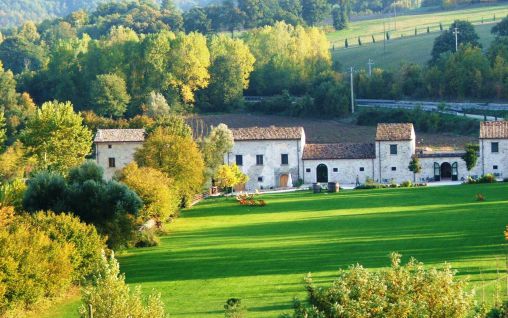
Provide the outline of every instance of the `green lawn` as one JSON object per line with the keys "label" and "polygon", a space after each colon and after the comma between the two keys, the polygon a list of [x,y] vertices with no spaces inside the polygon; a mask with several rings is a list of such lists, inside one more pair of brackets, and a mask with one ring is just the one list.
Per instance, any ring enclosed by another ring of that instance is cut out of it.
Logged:
{"label": "green lawn", "polygon": [[[345,38],[354,39],[361,36],[365,42],[370,42],[370,36],[374,34],[378,40],[382,40],[384,30],[390,31],[392,38],[400,38],[401,33],[405,36],[414,35],[415,26],[419,29],[418,33],[426,32],[426,26],[431,26],[431,30],[438,30],[440,21],[445,27],[457,19],[468,20],[472,22],[480,21],[483,17],[485,22],[492,21],[495,14],[497,22],[508,14],[508,4],[501,5],[494,5],[474,7],[464,9],[434,12],[428,12],[409,14],[397,17],[395,29],[395,20],[392,18],[367,20],[352,22],[348,29],[327,33],[328,39],[332,42],[337,42],[337,46],[343,46]],[[349,43],[354,45],[357,43]]]}
{"label": "green lawn", "polygon": [[[374,44],[369,44],[358,47],[353,47],[346,49],[336,49],[332,51],[332,55],[335,61],[340,62],[345,71],[348,67],[353,66],[357,69],[367,69],[368,58],[371,58],[375,63],[374,67],[386,69],[394,69],[400,66],[401,63],[414,63],[423,65],[430,60],[434,39],[441,33],[437,32],[419,36],[402,38],[391,40],[386,42],[386,50],[382,41]],[[494,37],[490,32],[493,25],[480,25],[475,27],[484,48],[488,48]]]}
{"label": "green lawn", "polygon": [[[230,297],[240,297],[249,310],[248,317],[276,317],[282,312],[289,311],[293,296],[305,297],[302,278],[311,271],[318,282],[329,282],[335,276],[337,269],[358,262],[370,268],[379,268],[389,265],[388,255],[392,250],[404,254],[404,261],[411,255],[427,264],[438,266],[448,260],[463,279],[469,277],[471,284],[478,288],[478,299],[492,302],[495,288],[496,270],[504,271],[505,253],[502,231],[508,222],[508,183],[488,185],[470,185],[432,188],[347,191],[336,194],[314,194],[307,192],[262,196],[269,204],[263,208],[241,207],[232,199],[217,199],[207,200],[187,211],[171,227],[173,232],[163,238],[160,247],[141,249],[132,249],[118,257],[129,283],[142,285],[144,292],[154,288],[160,291],[172,317],[223,317],[222,305]],[[70,305],[60,311],[60,317],[72,317]],[[476,202],[474,194],[482,192],[486,198],[486,202]]]}

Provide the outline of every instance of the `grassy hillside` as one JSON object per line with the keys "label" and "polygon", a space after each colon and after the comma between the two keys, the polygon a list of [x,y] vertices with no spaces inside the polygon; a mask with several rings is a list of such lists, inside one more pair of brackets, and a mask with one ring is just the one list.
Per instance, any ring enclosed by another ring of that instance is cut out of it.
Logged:
{"label": "grassy hillside", "polygon": [[[337,49],[332,51],[332,55],[335,61],[340,62],[344,70],[353,65],[357,69],[367,69],[367,64],[370,57],[375,63],[374,67],[379,67],[385,69],[393,69],[398,67],[402,63],[410,63],[425,64],[430,60],[434,39],[441,33],[435,32],[428,34],[422,35],[415,37],[410,37],[395,39],[386,42],[386,50],[383,41],[372,44],[364,45],[360,47],[351,47],[347,49]],[[480,41],[484,48],[488,48],[494,37],[490,32],[494,24],[476,25],[476,30],[480,37]]]}
{"label": "grassy hillside", "polygon": [[[239,297],[248,308],[249,318],[274,317],[290,310],[292,297],[306,298],[302,278],[310,271],[317,282],[328,283],[336,276],[337,270],[358,262],[372,269],[389,266],[388,254],[394,250],[404,255],[403,262],[412,256],[428,265],[440,266],[447,260],[457,270],[460,278],[469,278],[471,286],[476,288],[478,298],[492,304],[498,277],[501,297],[506,292],[504,268],[505,246],[503,231],[507,223],[508,183],[488,185],[469,185],[432,188],[347,191],[336,194],[313,194],[309,192],[261,196],[269,204],[262,208],[239,206],[234,199],[217,199],[207,200],[187,211],[171,227],[171,233],[163,238],[160,247],[129,250],[118,258],[129,283],[140,284],[145,292],[156,289],[160,292],[172,317],[205,318],[223,317],[222,305],[229,297]],[[75,317],[71,306],[67,306],[60,317]],[[484,193],[486,202],[476,202],[475,193]],[[52,317],[58,317],[54,311]]]}
{"label": "grassy hillside", "polygon": [[492,21],[495,14],[497,22],[508,14],[508,4],[475,7],[458,10],[419,13],[397,16],[395,28],[395,18],[376,19],[356,21],[351,23],[348,29],[328,33],[328,38],[332,43],[337,42],[337,47],[342,47],[344,43],[345,38],[355,39],[360,36],[365,37],[363,42],[371,42],[370,35],[376,35],[376,40],[381,41],[383,38],[384,23],[385,23],[386,31],[390,31],[392,39],[399,38],[402,36],[410,36],[414,35],[414,28],[418,27],[418,33],[425,33],[428,25],[433,26],[431,31],[435,31],[439,29],[440,21],[445,27],[457,19],[473,21],[480,21],[483,17],[486,21]]}

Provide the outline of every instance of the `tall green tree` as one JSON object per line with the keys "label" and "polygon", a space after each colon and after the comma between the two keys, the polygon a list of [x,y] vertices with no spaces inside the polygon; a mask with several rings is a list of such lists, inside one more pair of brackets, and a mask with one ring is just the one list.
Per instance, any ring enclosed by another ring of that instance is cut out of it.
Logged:
{"label": "tall green tree", "polygon": [[481,47],[481,44],[479,42],[479,37],[475,30],[473,25],[469,21],[457,20],[452,23],[447,31],[445,31],[435,39],[432,51],[432,62],[436,62],[440,56],[442,54],[446,52],[455,52],[455,35],[453,33],[456,27],[458,31],[458,45],[465,45],[469,44],[476,47]]}
{"label": "tall green tree", "polygon": [[316,25],[324,20],[324,19],[330,11],[330,6],[328,0],[302,0],[302,16],[304,20],[307,24],[312,26]]}
{"label": "tall green tree", "polygon": [[206,12],[203,8],[195,7],[184,13],[183,17],[184,19],[184,27],[187,32],[198,32],[204,34],[208,34],[211,30],[211,21],[208,17]]}
{"label": "tall green tree", "polygon": [[97,76],[96,80],[92,83],[90,92],[92,101],[98,114],[110,117],[114,117],[117,118],[123,116],[127,109],[127,106],[130,101],[130,96],[127,92],[126,84],[123,78],[115,74],[105,74]]}
{"label": "tall green tree", "polygon": [[497,36],[498,37],[504,36],[508,36],[508,16],[506,16],[498,23],[492,27],[491,32],[493,34]]}
{"label": "tall green tree", "polygon": [[56,102],[45,102],[28,121],[25,128],[21,133],[20,139],[25,147],[27,156],[32,157],[36,159],[38,169],[45,169],[66,174],[70,168],[78,165],[84,162],[86,156],[91,152],[92,142],[92,132],[82,124],[82,118],[79,113],[75,113],[72,106],[69,102],[65,103]]}
{"label": "tall green tree", "polygon": [[209,135],[203,140],[202,151],[204,159],[205,165],[205,173],[208,179],[213,178],[216,174],[218,167],[223,164],[224,160],[224,155],[231,151],[232,147],[233,149],[234,141],[233,134],[227,125],[221,123],[217,127],[213,127]]}
{"label": "tall green tree", "polygon": [[411,160],[409,164],[408,169],[409,171],[413,172],[414,176],[414,180],[412,181],[416,182],[416,174],[421,172],[422,168],[421,163],[420,165],[419,159],[417,155],[412,155]]}
{"label": "tall green tree", "polygon": [[[212,37],[209,47],[211,58],[210,77],[211,77],[209,86],[198,95],[201,99],[198,104],[201,102],[201,109],[212,111],[228,111],[239,105],[243,102],[243,90],[248,88],[250,75],[254,68],[255,59],[249,49],[241,39],[236,39],[223,35]],[[206,103],[206,106],[202,105]]]}
{"label": "tall green tree", "polygon": [[135,154],[135,158],[140,167],[151,167],[159,170],[163,172],[170,178],[174,180],[177,187],[179,189],[183,205],[189,205],[195,196],[202,188],[204,180],[204,164],[202,156],[197,145],[190,136],[181,136],[172,134],[166,128],[160,127],[151,133],[147,138],[144,144]]}
{"label": "tall green tree", "polygon": [[479,145],[477,144],[467,144],[465,147],[465,153],[462,158],[465,161],[467,170],[470,171],[476,166],[478,160],[479,152]]}

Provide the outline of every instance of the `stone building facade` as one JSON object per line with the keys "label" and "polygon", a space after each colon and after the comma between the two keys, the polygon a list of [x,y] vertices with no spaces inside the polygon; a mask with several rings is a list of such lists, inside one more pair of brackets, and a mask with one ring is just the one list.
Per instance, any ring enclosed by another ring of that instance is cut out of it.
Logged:
{"label": "stone building facade", "polygon": [[109,180],[114,176],[115,172],[121,169],[134,160],[134,154],[138,148],[142,146],[145,136],[145,129],[99,129],[96,134],[94,141],[95,147],[95,157],[97,164],[104,169],[104,177]]}
{"label": "stone building facade", "polygon": [[[481,122],[479,139],[480,151],[477,165],[469,172],[462,157],[464,153],[459,151],[441,152],[424,151],[416,148],[416,139],[413,125],[409,123],[378,124],[374,143],[355,144],[349,143],[319,144],[307,144],[304,127],[253,127],[232,129],[234,140],[233,149],[223,157],[226,164],[237,164],[243,172],[249,176],[249,182],[236,190],[247,190],[291,187],[298,183],[304,184],[334,182],[345,184],[363,183],[367,178],[382,183],[400,183],[408,180],[420,182],[441,181],[462,181],[468,176],[480,176],[490,172],[500,178],[508,178],[508,121]],[[136,149],[142,145],[145,133],[140,129],[107,129],[98,131],[95,140],[97,155],[97,163],[104,168],[106,177],[111,178],[116,170],[121,169],[132,160]],[[418,156],[423,171],[415,175],[408,169],[412,156]]]}

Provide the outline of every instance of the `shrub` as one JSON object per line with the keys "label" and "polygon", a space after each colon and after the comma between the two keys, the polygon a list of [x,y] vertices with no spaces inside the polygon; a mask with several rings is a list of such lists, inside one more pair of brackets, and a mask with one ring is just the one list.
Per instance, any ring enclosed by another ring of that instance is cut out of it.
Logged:
{"label": "shrub", "polygon": [[476,201],[482,202],[485,201],[485,196],[483,194],[479,193],[477,193],[476,196]]}
{"label": "shrub", "polygon": [[413,185],[411,181],[409,180],[405,181],[400,184],[400,187],[413,187]]}
{"label": "shrub", "polygon": [[176,187],[173,180],[160,171],[156,169],[148,167],[140,167],[134,162],[125,167],[118,176],[119,180],[124,183],[136,192],[143,201],[144,205],[140,212],[140,216],[144,222],[149,219],[166,220],[170,217],[177,216],[180,204],[180,198]]}
{"label": "shrub", "polygon": [[491,183],[496,183],[497,181],[496,177],[492,174],[486,174],[481,177],[476,179],[469,177],[467,178],[466,183],[468,184],[472,184]]}
{"label": "shrub", "polygon": [[242,307],[241,299],[237,298],[231,298],[227,300],[225,306],[224,304],[225,314],[225,318],[241,318],[245,317],[245,310],[243,306]]}
{"label": "shrub", "polygon": [[142,296],[139,286],[131,294],[129,286],[125,284],[125,276],[120,273],[119,265],[113,254],[108,258],[103,254],[100,264],[100,272],[95,276],[91,285],[84,288],[82,292],[82,299],[83,303],[80,309],[80,316],[84,318],[89,318],[89,308],[92,308],[94,318],[123,318],[127,317],[134,318],[165,318],[169,316],[165,313],[164,305],[160,298],[160,294],[153,293],[149,295],[145,301]]}
{"label": "shrub", "polygon": [[33,309],[36,304],[43,299],[59,295],[70,286],[73,272],[71,261],[73,246],[69,243],[53,241],[47,233],[28,224],[15,222],[7,227],[0,228],[0,275],[0,316],[13,309]]}
{"label": "shrub", "polygon": [[145,229],[137,232],[136,239],[134,246],[139,248],[148,247],[158,246],[160,242],[160,238],[156,235],[156,231],[153,229]]}
{"label": "shrub", "polygon": [[73,270],[73,279],[74,283],[79,283],[88,278],[97,271],[100,258],[101,252],[105,247],[105,238],[101,237],[93,225],[86,224],[80,221],[78,217],[68,214],[56,214],[53,212],[39,212],[32,215],[26,215],[18,217],[18,222],[29,224],[31,227],[39,229],[48,235],[51,240],[59,244],[63,244],[67,243],[72,245],[70,259]]}
{"label": "shrub", "polygon": [[308,308],[298,301],[295,304],[295,310],[292,316],[286,315],[283,317],[307,318],[330,317],[383,317],[387,318],[410,317],[447,317],[462,318],[469,317],[473,312],[474,294],[465,291],[465,282],[455,280],[455,273],[446,263],[442,269],[432,268],[426,269],[423,264],[412,259],[405,265],[401,265],[400,255],[393,253],[391,257],[392,261],[391,268],[375,272],[367,270],[360,265],[351,266],[348,270],[341,270],[337,279],[327,289],[315,286],[309,273],[306,279],[306,287],[312,308]]}

